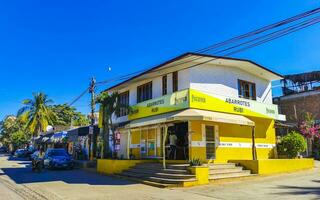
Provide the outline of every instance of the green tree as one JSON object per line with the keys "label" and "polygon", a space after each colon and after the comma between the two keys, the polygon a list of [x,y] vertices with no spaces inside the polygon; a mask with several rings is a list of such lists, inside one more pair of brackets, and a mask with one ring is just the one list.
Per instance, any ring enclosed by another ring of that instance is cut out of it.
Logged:
{"label": "green tree", "polygon": [[30,137],[30,132],[28,128],[26,126],[26,116],[24,115],[19,116],[21,117],[15,117],[17,116],[9,115],[11,116],[7,116],[4,120],[0,122],[0,140],[4,145],[8,147],[12,144],[14,149],[18,148],[22,145],[27,144],[28,140]]}
{"label": "green tree", "polygon": [[21,130],[19,130],[15,132],[10,135],[10,143],[13,145],[14,149],[20,148],[22,146],[28,143],[29,138],[28,135],[24,134],[26,133]]}
{"label": "green tree", "polygon": [[33,99],[27,99],[23,101],[23,105],[24,105],[18,112],[18,116],[25,115],[26,115],[27,122],[26,126],[31,132],[33,136],[38,136],[41,132],[45,131],[48,125],[52,125],[57,121],[57,117],[55,113],[50,108],[50,104],[54,102],[50,99],[49,99],[47,95],[41,92],[39,93],[33,93]]}
{"label": "green tree", "polygon": [[294,158],[298,156],[298,154],[303,152],[306,150],[307,146],[306,142],[304,138],[300,133],[294,131],[290,133],[282,138],[280,144],[278,145],[278,149],[280,154],[285,155],[290,158]]}
{"label": "green tree", "polygon": [[112,156],[112,152],[110,152],[109,140],[110,136],[110,130],[112,133],[112,137],[113,143],[115,146],[115,126],[114,126],[112,118],[114,114],[119,116],[120,111],[122,108],[130,110],[130,106],[120,104],[118,100],[119,98],[119,94],[115,92],[115,93],[110,94],[107,92],[102,92],[101,94],[97,96],[96,101],[98,103],[100,103],[100,105],[103,110],[103,116],[99,116],[102,117],[103,129],[101,139],[102,137],[101,157],[104,158],[105,156],[110,157]]}
{"label": "green tree", "polygon": [[89,124],[89,120],[86,116],[81,113],[76,111],[76,108],[72,107],[67,104],[57,104],[59,105],[55,105],[51,106],[52,111],[56,114],[57,118],[57,119],[54,125],[71,125],[71,123],[75,126],[84,126]]}

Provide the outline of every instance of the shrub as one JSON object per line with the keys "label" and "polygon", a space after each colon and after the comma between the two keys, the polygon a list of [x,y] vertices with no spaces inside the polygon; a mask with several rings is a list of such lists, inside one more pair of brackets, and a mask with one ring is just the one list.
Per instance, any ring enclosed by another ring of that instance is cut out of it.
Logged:
{"label": "shrub", "polygon": [[290,133],[282,138],[280,143],[278,146],[278,150],[279,154],[285,155],[289,158],[294,158],[298,156],[298,154],[303,152],[306,150],[307,146],[306,142],[303,136],[297,132],[294,131]]}
{"label": "shrub", "polygon": [[190,166],[201,166],[202,164],[201,160],[198,158],[194,158],[189,161]]}

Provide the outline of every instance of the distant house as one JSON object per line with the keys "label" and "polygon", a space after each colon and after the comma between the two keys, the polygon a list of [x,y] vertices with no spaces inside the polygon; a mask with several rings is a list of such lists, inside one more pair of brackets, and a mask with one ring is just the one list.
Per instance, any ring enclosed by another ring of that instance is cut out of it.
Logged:
{"label": "distant house", "polygon": [[[314,72],[310,72],[298,74],[288,75],[284,76],[284,79],[281,79],[283,96],[277,97],[273,99],[274,103],[278,105],[280,112],[286,115],[287,121],[283,124],[293,128],[297,128],[302,120],[303,121],[307,112],[311,113],[315,119],[316,123],[320,123],[320,71],[316,71]],[[278,134],[283,134],[283,130],[280,129],[280,133]]]}

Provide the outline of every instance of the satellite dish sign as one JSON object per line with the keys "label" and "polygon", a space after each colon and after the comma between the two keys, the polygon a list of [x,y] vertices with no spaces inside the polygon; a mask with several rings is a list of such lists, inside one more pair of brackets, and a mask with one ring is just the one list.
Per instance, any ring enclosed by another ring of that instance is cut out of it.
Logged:
{"label": "satellite dish sign", "polygon": [[46,132],[50,132],[49,133],[54,131],[54,130],[53,126],[49,125],[46,127]]}

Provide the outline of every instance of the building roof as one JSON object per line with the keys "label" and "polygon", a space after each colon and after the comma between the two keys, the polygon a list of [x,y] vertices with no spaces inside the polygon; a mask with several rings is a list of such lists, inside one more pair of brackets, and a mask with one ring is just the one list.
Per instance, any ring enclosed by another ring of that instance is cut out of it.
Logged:
{"label": "building roof", "polygon": [[286,75],[285,74],[284,79],[290,80],[295,83],[302,83],[307,82],[320,81],[320,71],[312,71],[314,72],[309,72],[297,74]]}
{"label": "building roof", "polygon": [[[144,79],[143,76],[157,72],[161,70],[166,71],[175,71],[200,65],[205,63],[209,63],[221,65],[228,65],[240,68],[245,71],[249,71],[251,73],[271,81],[274,80],[278,80],[283,78],[283,76],[252,61],[251,60],[234,58],[228,57],[216,56],[205,54],[196,53],[188,52],[167,61],[149,69],[134,76],[128,79],[106,89],[105,91],[109,91],[117,88],[120,86],[125,85],[136,80],[139,81]],[[188,66],[192,61],[194,64]],[[177,62],[182,61],[184,62]],[[159,73],[156,74],[159,75]]]}

